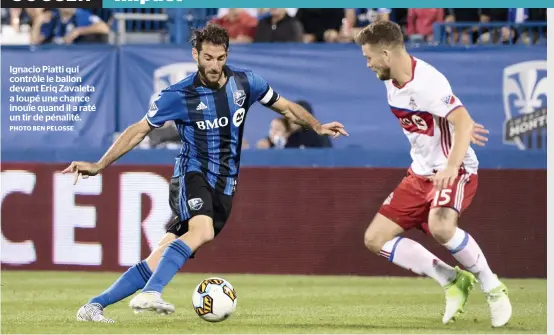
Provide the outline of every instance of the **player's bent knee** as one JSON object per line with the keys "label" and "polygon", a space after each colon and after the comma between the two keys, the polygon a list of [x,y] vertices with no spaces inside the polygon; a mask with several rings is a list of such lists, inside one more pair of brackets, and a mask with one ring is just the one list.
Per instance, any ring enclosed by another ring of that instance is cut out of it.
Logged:
{"label": "player's bent knee", "polygon": [[458,217],[458,212],[451,208],[443,207],[438,208],[433,208],[430,213],[428,222],[429,230],[430,232],[437,241],[441,243],[445,243],[449,241],[454,235],[456,230]]}
{"label": "player's bent knee", "polygon": [[364,238],[364,243],[367,248],[374,253],[378,254],[382,248],[386,241],[382,238],[375,232],[369,229],[365,231]]}
{"label": "player's bent knee", "polygon": [[189,229],[187,233],[181,237],[186,243],[190,244],[189,246],[194,250],[198,247],[209,242],[213,240],[215,235],[212,219],[208,216],[204,215],[199,215],[194,217],[189,220]]}
{"label": "player's bent knee", "polygon": [[372,222],[367,229],[364,235],[364,243],[367,248],[378,255],[385,243],[402,233],[403,229],[394,222],[383,215],[379,213],[375,216]]}
{"label": "player's bent knee", "polygon": [[367,248],[374,253],[379,254],[383,247],[386,242],[393,238],[388,234],[381,230],[375,228],[375,226],[370,225],[366,231],[364,235],[364,243]]}

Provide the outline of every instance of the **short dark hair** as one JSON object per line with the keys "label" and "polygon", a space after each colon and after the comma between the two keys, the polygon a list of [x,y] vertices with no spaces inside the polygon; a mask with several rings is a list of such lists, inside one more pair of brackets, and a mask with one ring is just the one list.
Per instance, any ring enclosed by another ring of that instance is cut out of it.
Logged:
{"label": "short dark hair", "polygon": [[364,28],[355,36],[355,43],[361,46],[367,44],[372,45],[395,46],[402,46],[404,43],[404,39],[402,31],[400,27],[397,23],[389,21],[384,21],[377,21],[370,24]]}
{"label": "short dark hair", "polygon": [[200,52],[202,48],[202,43],[207,42],[216,45],[220,45],[224,47],[227,52],[229,45],[229,35],[227,31],[222,27],[218,25],[213,23],[208,23],[204,28],[195,30],[192,32],[192,36],[191,41],[192,46]]}

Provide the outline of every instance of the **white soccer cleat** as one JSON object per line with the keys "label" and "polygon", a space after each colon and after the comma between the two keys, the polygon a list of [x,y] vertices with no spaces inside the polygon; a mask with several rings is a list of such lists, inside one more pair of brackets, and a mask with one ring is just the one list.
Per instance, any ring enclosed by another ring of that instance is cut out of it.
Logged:
{"label": "white soccer cleat", "polygon": [[160,314],[170,314],[175,312],[175,308],[173,305],[166,302],[161,298],[161,294],[158,292],[142,292],[139,294],[130,301],[129,306],[133,309],[135,313],[138,313],[146,311],[154,311]]}
{"label": "white soccer cleat", "polygon": [[103,315],[103,309],[101,305],[97,304],[91,304],[87,303],[80,308],[77,313],[77,320],[80,321],[98,322],[105,323],[115,323],[115,321],[111,319],[107,318]]}
{"label": "white soccer cleat", "polygon": [[507,324],[510,319],[512,315],[512,306],[510,300],[508,296],[508,292],[507,288],[503,283],[501,285],[487,293],[487,301],[489,305],[491,314],[491,323],[493,327],[501,327]]}
{"label": "white soccer cleat", "polygon": [[447,324],[456,321],[460,314],[465,312],[465,306],[468,300],[469,295],[474,286],[477,281],[474,275],[467,271],[461,270],[456,266],[456,277],[444,288],[445,290],[446,305],[442,323]]}

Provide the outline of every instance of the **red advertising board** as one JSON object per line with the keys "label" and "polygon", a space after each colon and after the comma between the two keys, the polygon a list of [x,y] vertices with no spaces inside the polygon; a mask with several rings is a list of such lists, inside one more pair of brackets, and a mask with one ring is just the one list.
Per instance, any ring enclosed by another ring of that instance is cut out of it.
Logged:
{"label": "red advertising board", "polygon": [[[406,172],[401,169],[348,168],[340,169],[318,168],[243,168],[230,222],[215,241],[205,246],[182,268],[188,272],[385,275],[411,275],[370,252],[363,245],[363,233],[378,208]],[[168,204],[168,182],[172,172],[172,166],[112,166],[99,176],[80,181],[75,187],[72,183],[73,176],[59,173],[66,166],[42,164],[11,164],[2,165],[2,269],[87,270],[122,270],[144,258],[164,233],[163,226],[172,217]],[[503,277],[546,277],[546,170],[485,170],[480,173],[479,189],[472,205],[461,219],[460,226],[473,235],[483,250],[493,270]],[[432,239],[415,231],[407,233],[451,265],[455,262],[452,256]]]}

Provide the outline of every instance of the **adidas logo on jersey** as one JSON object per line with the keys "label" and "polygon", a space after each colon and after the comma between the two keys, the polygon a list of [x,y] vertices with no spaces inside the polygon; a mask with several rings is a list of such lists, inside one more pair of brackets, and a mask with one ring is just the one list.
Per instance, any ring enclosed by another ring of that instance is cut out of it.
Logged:
{"label": "adidas logo on jersey", "polygon": [[200,102],[197,107],[196,110],[203,110],[209,108],[202,102]]}

